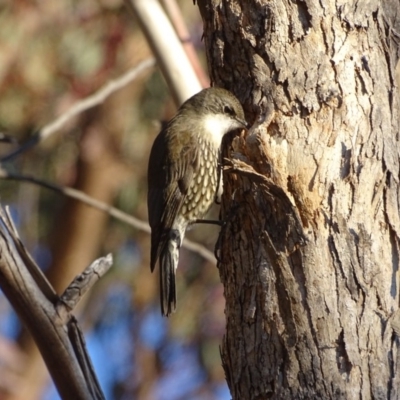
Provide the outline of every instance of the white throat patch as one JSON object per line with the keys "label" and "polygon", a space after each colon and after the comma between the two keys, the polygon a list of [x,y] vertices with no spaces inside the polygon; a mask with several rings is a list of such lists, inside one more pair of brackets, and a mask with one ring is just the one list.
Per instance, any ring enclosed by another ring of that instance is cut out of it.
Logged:
{"label": "white throat patch", "polygon": [[222,114],[210,114],[203,118],[203,125],[205,132],[207,132],[210,138],[216,145],[218,147],[220,146],[223,135],[232,130],[241,127],[239,123],[230,117]]}

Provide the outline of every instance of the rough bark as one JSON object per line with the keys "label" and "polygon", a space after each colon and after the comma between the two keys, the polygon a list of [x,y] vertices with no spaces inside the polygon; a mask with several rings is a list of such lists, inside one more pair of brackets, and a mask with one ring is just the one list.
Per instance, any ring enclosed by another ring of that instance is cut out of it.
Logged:
{"label": "rough bark", "polygon": [[242,1],[199,0],[210,72],[214,84],[231,89],[241,100],[251,121],[259,114],[264,115],[265,123],[248,135],[234,139],[224,150],[231,160],[225,170],[222,216],[226,223],[219,240],[220,272],[225,291],[227,327],[221,351],[224,368],[233,399],[293,399],[310,398],[333,399],[399,399],[399,340],[395,330],[399,304],[399,104],[394,75],[398,58],[398,37],[396,30],[399,2],[383,5],[377,0],[365,2],[264,0]]}

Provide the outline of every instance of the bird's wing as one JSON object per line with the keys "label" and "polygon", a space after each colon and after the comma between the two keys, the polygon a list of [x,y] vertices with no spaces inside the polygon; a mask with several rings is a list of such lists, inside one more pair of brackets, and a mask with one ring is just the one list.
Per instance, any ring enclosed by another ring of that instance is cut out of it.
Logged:
{"label": "bird's wing", "polygon": [[[149,222],[152,230],[151,237],[151,270],[153,271],[162,248],[166,245],[169,233],[178,214],[182,206],[193,178],[193,173],[199,161],[197,146],[191,146],[189,142],[184,143],[176,137],[169,137],[164,130],[159,134],[154,143],[150,156],[148,176],[148,204]],[[184,135],[184,132],[179,132],[180,136]],[[168,158],[169,162],[165,162]],[[170,161],[172,158],[174,162]]]}

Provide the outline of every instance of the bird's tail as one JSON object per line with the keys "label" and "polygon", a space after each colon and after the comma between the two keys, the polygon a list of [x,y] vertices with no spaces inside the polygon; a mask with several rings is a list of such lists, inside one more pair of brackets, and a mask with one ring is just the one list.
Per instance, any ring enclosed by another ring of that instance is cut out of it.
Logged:
{"label": "bird's tail", "polygon": [[179,259],[179,250],[181,245],[182,239],[179,231],[174,229],[170,231],[169,237],[166,244],[161,251],[159,260],[160,268],[160,288],[161,310],[163,315],[167,316],[176,311],[176,296],[175,275]]}

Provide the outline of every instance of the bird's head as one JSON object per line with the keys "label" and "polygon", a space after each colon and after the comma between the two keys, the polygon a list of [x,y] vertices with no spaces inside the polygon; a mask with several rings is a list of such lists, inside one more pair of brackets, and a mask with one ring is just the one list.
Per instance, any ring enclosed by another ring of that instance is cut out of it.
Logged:
{"label": "bird's head", "polygon": [[223,135],[233,130],[248,127],[244,114],[243,108],[238,99],[232,93],[225,89],[213,87],[205,89],[188,99],[180,108],[180,113],[189,114],[195,119],[197,124],[203,126],[205,131],[215,136],[216,141],[220,142]]}

